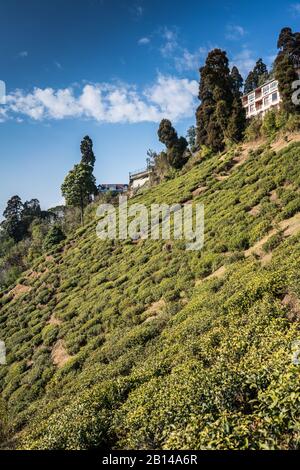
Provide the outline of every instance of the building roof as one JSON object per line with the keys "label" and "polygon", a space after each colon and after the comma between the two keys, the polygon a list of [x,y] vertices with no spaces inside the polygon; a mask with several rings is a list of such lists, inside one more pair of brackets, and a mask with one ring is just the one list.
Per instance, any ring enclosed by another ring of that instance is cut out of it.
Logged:
{"label": "building roof", "polygon": [[130,179],[134,178],[138,178],[140,176],[145,174],[149,174],[149,168],[146,167],[146,168],[141,169],[133,171],[134,172],[129,172],[129,175]]}
{"label": "building roof", "polygon": [[255,92],[256,90],[260,89],[265,86],[275,81],[278,81],[274,78],[270,79],[265,82],[261,85],[257,87],[249,92],[245,94],[244,93],[242,97],[246,97],[251,94]]}

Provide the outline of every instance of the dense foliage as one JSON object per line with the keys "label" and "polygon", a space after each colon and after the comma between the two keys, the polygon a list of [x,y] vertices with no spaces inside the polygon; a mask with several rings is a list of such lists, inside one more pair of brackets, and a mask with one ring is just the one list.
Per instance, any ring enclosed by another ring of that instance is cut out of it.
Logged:
{"label": "dense foliage", "polygon": [[246,94],[252,91],[267,81],[269,77],[269,73],[267,67],[264,63],[261,58],[259,59],[258,59],[252,71],[250,71],[245,81],[244,92]]}
{"label": "dense foliage", "polygon": [[[138,449],[299,449],[300,369],[292,360],[294,342],[299,339],[299,275],[300,233],[285,233],[282,222],[294,217],[294,224],[299,221],[300,143],[295,143],[275,152],[268,145],[258,148],[236,147],[224,154],[200,153],[197,164],[189,170],[131,199],[134,204],[204,202],[206,218],[205,245],[201,252],[187,252],[183,241],[99,241],[96,236],[95,206],[91,205],[86,210],[86,224],[34,263],[13,288],[1,293],[0,339],[5,340],[8,353],[6,366],[0,366],[1,401],[7,405],[0,413],[0,431],[2,446],[35,449],[133,448]],[[260,241],[264,241],[264,252],[246,253]]]}
{"label": "dense foliage", "polygon": [[226,141],[238,142],[242,137],[246,122],[245,112],[240,99],[240,91],[242,84],[242,78],[235,66],[230,73],[228,58],[225,51],[218,49],[213,49],[208,55],[204,66],[200,68],[200,75],[199,98],[201,102],[196,112],[197,134],[197,140],[198,146],[204,145],[211,148],[215,151],[224,150]]}
{"label": "dense foliage", "polygon": [[89,136],[85,136],[80,145],[81,155],[81,160],[79,164],[74,165],[73,169],[68,173],[61,187],[62,195],[64,196],[67,206],[76,207],[80,208],[81,220],[81,224],[83,224],[83,219],[84,209],[92,200],[93,195],[97,194],[96,180],[93,174],[93,172],[95,161],[95,156],[93,152],[93,143]]}
{"label": "dense foliage", "polygon": [[183,137],[178,137],[177,133],[172,124],[168,119],[163,119],[160,123],[158,131],[158,135],[159,139],[166,147],[166,154],[167,160],[171,168],[181,169],[187,160],[186,150],[188,146],[187,140]]}
{"label": "dense foliage", "polygon": [[279,52],[275,61],[275,76],[278,81],[278,86],[282,101],[282,105],[284,110],[289,113],[300,113],[300,105],[293,104],[292,95],[294,91],[293,83],[299,79],[297,69],[300,70],[300,32],[293,33],[291,29],[287,27],[282,29],[279,36],[277,45]]}

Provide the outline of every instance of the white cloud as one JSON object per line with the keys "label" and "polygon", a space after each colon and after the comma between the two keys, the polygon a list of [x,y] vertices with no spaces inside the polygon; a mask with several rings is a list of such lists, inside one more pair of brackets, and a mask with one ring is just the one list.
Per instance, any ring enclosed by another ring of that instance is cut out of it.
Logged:
{"label": "white cloud", "polygon": [[96,120],[97,122],[116,123],[135,123],[145,121],[156,122],[165,117],[177,122],[182,118],[192,116],[194,113],[198,91],[198,84],[195,80],[181,79],[175,77],[159,75],[154,84],[139,91],[135,86],[122,83],[117,85],[101,83],[97,84],[86,84],[76,93],[73,87],[55,90],[51,88],[36,88],[28,93],[22,90],[17,90],[7,96],[6,106],[0,109],[0,121],[11,119],[19,120],[25,117],[38,121],[53,119],[79,118]]}
{"label": "white cloud", "polygon": [[144,9],[142,5],[138,4],[137,4],[129,7],[129,11],[134,19],[137,20],[139,20],[144,14]]}
{"label": "white cloud", "polygon": [[21,51],[18,53],[18,57],[23,58],[28,57],[28,51],[24,50],[25,51]]}
{"label": "white cloud", "polygon": [[168,116],[172,119],[176,121],[178,116],[183,117],[187,117],[194,113],[195,102],[195,98],[198,94],[199,84],[194,80],[180,79],[162,76],[158,77],[157,83],[146,91],[146,95],[149,101],[153,102],[156,106],[161,111],[162,115]]}
{"label": "white cloud", "polygon": [[245,36],[246,32],[244,28],[243,27],[239,25],[234,25],[230,24],[226,26],[226,36],[225,34],[226,39],[231,40],[238,40]]}
{"label": "white cloud", "polygon": [[160,47],[160,51],[163,57],[172,61],[177,71],[180,72],[192,70],[196,70],[199,68],[201,59],[208,53],[208,47],[200,47],[196,50],[192,51],[182,45],[179,37],[178,30],[175,28],[172,29],[165,27],[161,33],[160,31],[160,35],[164,41]]}
{"label": "white cloud", "polygon": [[244,77],[248,75],[248,74],[253,68],[255,64],[257,59],[253,56],[253,51],[246,47],[243,47],[242,51],[235,55],[232,59],[232,65],[233,65],[237,66],[240,72]]}
{"label": "white cloud", "polygon": [[163,57],[168,58],[176,49],[180,47],[178,43],[178,34],[176,30],[172,30],[166,27],[165,27],[162,33],[163,43],[160,49],[160,51]]}
{"label": "white cloud", "polygon": [[138,16],[142,16],[144,12],[144,10],[142,6],[141,5],[137,5],[135,9],[137,17]]}
{"label": "white cloud", "polygon": [[200,62],[203,57],[207,55],[208,51],[208,49],[204,47],[199,47],[196,51],[192,52],[190,52],[187,48],[183,49],[182,54],[174,58],[175,64],[176,69],[180,72],[187,70],[196,70],[199,68]]}
{"label": "white cloud", "polygon": [[290,9],[292,13],[296,16],[300,16],[300,3],[296,3],[291,5],[290,4]]}
{"label": "white cloud", "polygon": [[139,45],[145,45],[150,43],[150,38],[146,37],[143,37],[139,39],[138,42]]}

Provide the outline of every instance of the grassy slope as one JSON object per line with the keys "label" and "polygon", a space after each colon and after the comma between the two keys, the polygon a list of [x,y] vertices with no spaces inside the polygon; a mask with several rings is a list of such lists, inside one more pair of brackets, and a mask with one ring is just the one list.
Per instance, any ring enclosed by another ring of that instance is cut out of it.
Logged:
{"label": "grassy slope", "polygon": [[[132,200],[149,205],[153,202],[175,203],[189,200],[205,202],[206,219],[205,246],[202,252],[187,252],[182,242],[173,242],[171,249],[165,249],[165,242],[145,240],[137,244],[130,242],[101,242],[96,238],[94,218],[59,250],[38,263],[20,282],[14,291],[1,297],[0,338],[6,341],[9,365],[0,367],[0,384],[3,400],[7,402],[12,431],[20,448],[88,448],[105,445],[120,448],[298,448],[300,435],[300,368],[291,362],[293,340],[300,338],[298,302],[300,295],[299,272],[300,236],[295,229],[291,236],[274,235],[268,242],[272,256],[264,257],[260,251],[244,258],[246,250],[300,211],[300,144],[296,143],[276,153],[268,150],[253,152],[243,164],[234,167],[233,152],[221,157],[209,157],[185,174],[161,185]],[[207,186],[206,192],[193,197],[192,191],[201,186]],[[216,176],[224,174],[230,177],[219,182]],[[216,271],[220,276],[206,277]]]}

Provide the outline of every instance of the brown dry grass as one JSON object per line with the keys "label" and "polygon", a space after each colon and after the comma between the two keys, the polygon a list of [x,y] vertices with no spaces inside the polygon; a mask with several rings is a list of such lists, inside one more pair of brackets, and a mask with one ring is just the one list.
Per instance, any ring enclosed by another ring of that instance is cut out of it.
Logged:
{"label": "brown dry grass", "polygon": [[295,294],[291,293],[287,293],[289,294],[286,294],[282,301],[282,305],[288,309],[287,317],[289,321],[299,321],[300,319],[300,304],[298,299]]}
{"label": "brown dry grass", "polygon": [[13,289],[9,291],[8,296],[12,296],[15,299],[28,292],[32,289],[30,286],[23,285],[21,284],[17,284]]}
{"label": "brown dry grass", "polygon": [[59,368],[63,366],[71,357],[66,350],[63,340],[58,340],[56,344],[54,346],[51,353],[51,357],[54,364]]}

